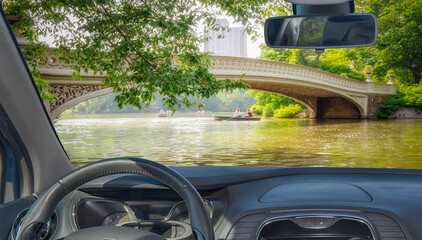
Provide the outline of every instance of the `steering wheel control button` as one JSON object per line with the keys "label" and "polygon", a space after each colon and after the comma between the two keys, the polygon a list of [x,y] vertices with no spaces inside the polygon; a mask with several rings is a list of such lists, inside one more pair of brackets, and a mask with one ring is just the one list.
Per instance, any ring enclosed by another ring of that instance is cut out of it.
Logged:
{"label": "steering wheel control button", "polygon": [[316,228],[316,218],[314,217],[299,217],[295,219],[296,223],[300,226],[304,228]]}
{"label": "steering wheel control button", "polygon": [[335,222],[335,218],[331,217],[320,217],[316,218],[316,228],[326,228],[330,226]]}

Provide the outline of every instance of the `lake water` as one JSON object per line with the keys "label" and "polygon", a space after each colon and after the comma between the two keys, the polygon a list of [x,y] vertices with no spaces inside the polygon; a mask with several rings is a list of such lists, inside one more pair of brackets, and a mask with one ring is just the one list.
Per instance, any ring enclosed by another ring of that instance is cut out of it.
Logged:
{"label": "lake water", "polygon": [[153,114],[107,114],[63,116],[55,125],[59,136],[73,164],[77,166],[96,160],[110,157],[129,156],[146,158],[168,165],[192,166],[201,165],[275,166],[295,167],[302,166],[357,167],[403,168],[422,168],[422,120],[325,120],[299,119],[273,119],[254,122],[216,122],[209,116],[199,116],[195,114],[177,113],[174,117],[160,118]]}

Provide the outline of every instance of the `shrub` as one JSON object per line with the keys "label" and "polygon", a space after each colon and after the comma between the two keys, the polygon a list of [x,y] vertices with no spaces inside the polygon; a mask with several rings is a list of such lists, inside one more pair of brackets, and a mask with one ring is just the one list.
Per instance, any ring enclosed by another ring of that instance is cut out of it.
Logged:
{"label": "shrub", "polygon": [[378,113],[378,117],[381,118],[386,118],[391,115],[395,113],[396,111],[405,107],[406,105],[404,98],[404,94],[398,94],[383,100],[381,103],[380,110]]}
{"label": "shrub", "polygon": [[274,117],[284,118],[288,118],[292,117],[304,109],[303,108],[301,105],[297,104],[293,104],[281,108],[274,111]]}
{"label": "shrub", "polygon": [[272,104],[268,104],[264,106],[263,109],[262,116],[265,117],[272,117],[274,114],[274,110],[275,112],[274,106]]}
{"label": "shrub", "polygon": [[404,94],[404,96],[403,98],[405,102],[407,107],[417,108],[415,109],[420,110],[422,109],[422,85],[418,85],[416,86],[410,86],[405,88],[401,90]]}
{"label": "shrub", "polygon": [[395,113],[397,110],[408,107],[409,108],[415,108],[418,113],[422,110],[422,86],[417,85],[414,86],[401,87],[400,91],[401,93],[386,99],[381,102],[381,108],[379,114],[378,112],[378,117],[382,118],[386,118],[391,115]]}

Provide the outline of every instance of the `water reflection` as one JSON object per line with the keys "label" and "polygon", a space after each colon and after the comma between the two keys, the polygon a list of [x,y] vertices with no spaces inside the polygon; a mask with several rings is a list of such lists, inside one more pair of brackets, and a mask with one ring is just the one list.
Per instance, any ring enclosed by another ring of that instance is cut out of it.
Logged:
{"label": "water reflection", "polygon": [[292,119],[265,120],[257,122],[215,122],[209,117],[198,117],[193,114],[178,114],[170,118],[157,118],[153,115],[141,114],[120,115],[83,115],[59,119],[56,130],[75,167],[102,158],[122,156],[131,156],[147,158],[169,165],[182,165],[186,166],[207,165],[275,166],[322,166],[343,167],[422,168],[422,120],[398,120],[375,121],[353,120],[324,120]]}

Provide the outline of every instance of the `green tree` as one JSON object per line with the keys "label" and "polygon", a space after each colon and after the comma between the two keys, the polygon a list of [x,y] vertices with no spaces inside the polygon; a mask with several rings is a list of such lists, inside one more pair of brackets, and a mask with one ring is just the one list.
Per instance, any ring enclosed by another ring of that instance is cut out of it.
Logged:
{"label": "green tree", "polygon": [[321,63],[319,64],[319,68],[325,71],[329,72],[345,77],[362,81],[366,79],[365,75],[363,73],[363,64],[366,62],[361,60],[362,59],[360,55],[356,50],[346,49],[330,49],[325,52],[320,58]]}
{"label": "green tree", "polygon": [[284,62],[292,64],[296,64],[316,68],[349,78],[365,81],[365,76],[363,73],[363,67],[368,64],[370,58],[368,52],[365,48],[349,49],[332,49],[326,50],[324,54],[317,54],[314,50],[298,49],[272,49],[263,44],[260,46],[261,50],[260,58],[265,59]]}
{"label": "green tree", "polygon": [[397,110],[405,108],[415,108],[418,112],[422,111],[422,85],[416,86],[406,86],[402,85],[400,88],[400,93],[394,96],[390,97],[386,99],[381,102],[381,109],[378,115],[381,118],[386,118],[395,113]]}
{"label": "green tree", "polygon": [[46,61],[45,55],[46,47],[38,39],[43,38],[53,38],[57,53],[63,60],[69,62],[75,71],[73,77],[79,80],[81,72],[91,70],[99,74],[108,74],[104,84],[113,87],[119,107],[130,104],[140,108],[144,105],[148,106],[154,98],[156,92],[163,97],[163,104],[173,110],[182,105],[201,107],[199,103],[190,101],[190,97],[199,98],[208,98],[220,91],[230,92],[234,89],[248,87],[245,81],[216,80],[208,71],[210,64],[207,54],[201,53],[199,47],[205,39],[194,30],[200,21],[204,24],[205,30],[221,28],[216,20],[222,12],[235,17],[236,21],[244,24],[248,32],[257,37],[256,28],[262,23],[266,16],[272,16],[285,12],[286,3],[279,0],[270,5],[268,0],[255,1],[225,0],[210,1],[206,0],[174,0],[170,1],[154,0],[145,1],[111,0],[11,0],[4,3],[6,13],[17,17],[18,21],[14,26],[32,43],[25,48],[24,54],[34,68],[32,72],[37,73],[37,61]]}
{"label": "green tree", "polygon": [[412,84],[419,84],[421,79],[422,67],[422,42],[420,41],[422,34],[422,13],[421,8],[422,4],[422,0],[404,0],[400,1],[382,0],[368,0],[363,2],[364,10],[373,13],[377,16],[379,25],[379,33],[375,51],[376,59],[375,67],[382,71],[378,74],[384,77],[388,70],[392,69],[400,71],[406,70],[411,73]]}
{"label": "green tree", "polygon": [[279,61],[285,62],[288,63],[290,58],[292,54],[291,50],[287,49],[279,48],[270,48],[265,45],[266,44],[262,44],[259,46],[261,51],[260,58],[268,60]]}
{"label": "green tree", "polygon": [[293,113],[295,114],[284,115],[279,111],[279,117],[290,117],[302,110],[307,108],[291,99],[274,94],[269,93],[260,91],[251,90],[247,92],[247,93],[255,98],[258,101],[250,108],[253,113],[261,115],[265,117],[273,117],[278,109],[283,109],[292,105],[297,105],[301,107],[295,109],[298,110]]}
{"label": "green tree", "polygon": [[225,112],[234,112],[236,108],[240,108],[242,112],[245,112],[246,110],[251,108],[256,102],[256,100],[244,90],[239,90],[241,91],[235,91],[232,93],[219,93],[217,96],[218,99],[220,99],[221,103],[220,111]]}
{"label": "green tree", "polygon": [[290,104],[292,105],[285,106],[278,109],[274,111],[274,117],[284,118],[288,118],[292,117],[304,109],[302,105],[298,104]]}

